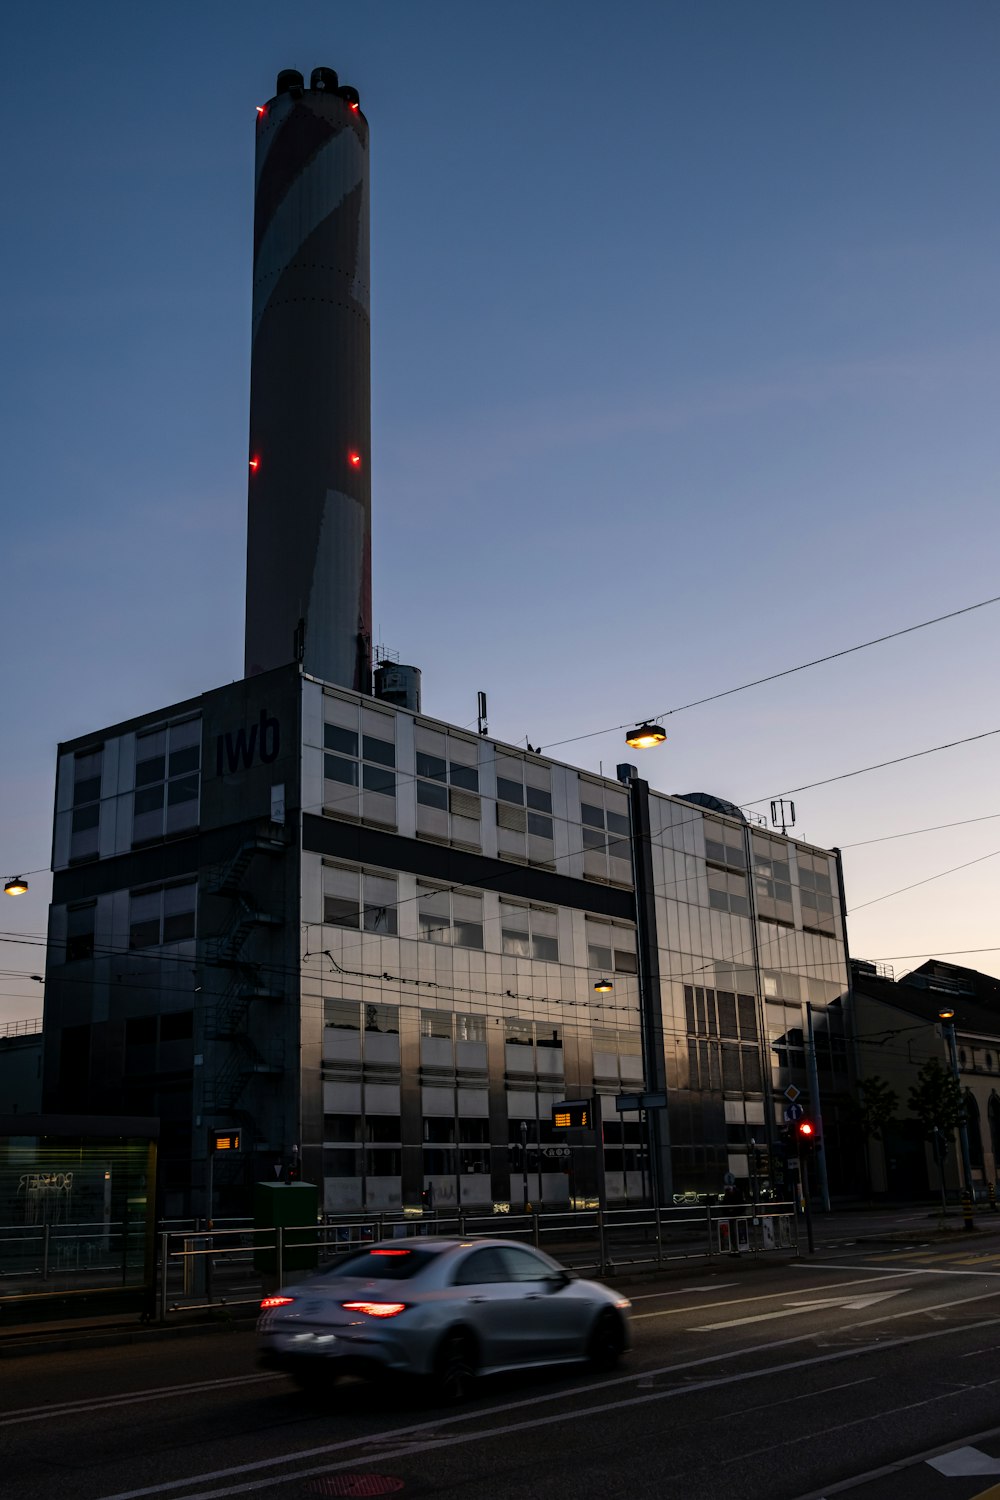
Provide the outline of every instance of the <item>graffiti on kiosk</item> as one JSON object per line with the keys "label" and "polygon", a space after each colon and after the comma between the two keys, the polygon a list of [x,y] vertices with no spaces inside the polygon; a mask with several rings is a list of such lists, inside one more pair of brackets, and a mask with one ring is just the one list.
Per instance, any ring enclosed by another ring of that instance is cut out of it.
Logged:
{"label": "graffiti on kiosk", "polygon": [[18,1182],[17,1197],[25,1200],[25,1224],[58,1222],[69,1218],[74,1176],[73,1171],[63,1172],[38,1172],[21,1174]]}

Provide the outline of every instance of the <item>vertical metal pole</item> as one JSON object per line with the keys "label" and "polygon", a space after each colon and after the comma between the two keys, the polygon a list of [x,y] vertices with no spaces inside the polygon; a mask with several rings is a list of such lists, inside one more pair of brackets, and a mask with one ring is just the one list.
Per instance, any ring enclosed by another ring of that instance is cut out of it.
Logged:
{"label": "vertical metal pole", "polygon": [[801,1143],[798,1145],[799,1185],[807,1234],[808,1249],[810,1254],[815,1253],[811,1212],[811,1205],[808,1170],[808,1163],[802,1152]]}
{"label": "vertical metal pole", "polygon": [[818,1132],[818,1143],[816,1149],[817,1169],[823,1210],[828,1213],[832,1210],[829,1193],[821,1106],[812,1009],[811,1003],[807,1000],[804,1004],[806,1017],[807,1037],[807,1061],[813,1112]]}
{"label": "vertical metal pole", "polygon": [[[975,1200],[975,1195],[973,1189],[967,1125],[963,1111],[958,1125],[965,1191]],[[956,1083],[961,1090],[961,1078],[958,1061],[956,1037],[954,1021],[945,1023],[952,1073]]]}
{"label": "vertical metal pole", "polygon": [[602,1099],[600,1094],[595,1093],[592,1100],[592,1114],[595,1144],[595,1164],[596,1182],[599,1210],[603,1212],[607,1206],[607,1198],[603,1126]]}
{"label": "vertical metal pole", "polygon": [[[648,783],[637,777],[629,782],[629,821],[637,947],[639,1003],[644,1086],[647,1091],[667,1093],[664,1027],[663,1022]],[[670,1122],[668,1108],[647,1112],[647,1126],[651,1144],[650,1173],[655,1202],[669,1202],[672,1194],[672,1172],[670,1148]]]}
{"label": "vertical metal pole", "polygon": [[44,1282],[49,1276],[50,1234],[50,1226],[47,1222],[43,1227],[42,1270],[42,1274],[41,1278]]}
{"label": "vertical metal pole", "polygon": [[167,1283],[168,1273],[169,1241],[170,1237],[169,1230],[161,1233],[160,1272],[159,1307],[159,1320],[162,1324],[166,1321],[167,1311],[168,1289]]}
{"label": "vertical metal pole", "polygon": [[284,1271],[283,1267],[284,1257],[284,1228],[280,1224],[276,1229],[276,1269],[279,1287],[284,1284]]}
{"label": "vertical metal pole", "polygon": [[523,1212],[527,1214],[530,1210],[528,1192],[528,1178],[527,1149],[528,1129],[526,1121],[521,1120],[520,1125],[520,1135],[522,1166]]}

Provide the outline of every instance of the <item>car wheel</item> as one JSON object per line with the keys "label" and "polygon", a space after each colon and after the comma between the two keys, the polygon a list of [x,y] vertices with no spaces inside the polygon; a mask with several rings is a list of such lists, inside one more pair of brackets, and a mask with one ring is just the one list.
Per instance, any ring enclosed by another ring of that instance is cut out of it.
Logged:
{"label": "car wheel", "polygon": [[441,1404],[456,1405],[467,1399],[471,1392],[475,1374],[475,1364],[472,1342],[467,1334],[457,1330],[446,1335],[438,1351],[434,1367],[434,1383],[436,1397]]}
{"label": "car wheel", "polygon": [[587,1352],[589,1362],[595,1370],[610,1370],[619,1363],[625,1347],[625,1336],[623,1324],[618,1314],[612,1308],[605,1308],[598,1316],[590,1335]]}

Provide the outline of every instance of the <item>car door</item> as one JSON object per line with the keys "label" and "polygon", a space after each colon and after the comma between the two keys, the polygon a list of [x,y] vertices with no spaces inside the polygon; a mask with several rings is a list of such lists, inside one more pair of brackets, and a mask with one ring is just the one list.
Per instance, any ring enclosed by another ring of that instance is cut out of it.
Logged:
{"label": "car door", "polygon": [[575,1281],[559,1286],[553,1280],[560,1269],[526,1246],[502,1246],[500,1252],[517,1295],[512,1300],[520,1330],[522,1358],[538,1360],[570,1357],[578,1354],[585,1341],[585,1327],[589,1310],[578,1292],[574,1295]]}
{"label": "car door", "polygon": [[479,1246],[463,1256],[456,1266],[452,1278],[452,1288],[464,1322],[472,1329],[478,1339],[481,1366],[485,1368],[516,1363],[518,1358],[519,1335],[512,1316],[513,1299],[520,1296],[520,1289],[510,1281],[507,1267],[496,1246]]}

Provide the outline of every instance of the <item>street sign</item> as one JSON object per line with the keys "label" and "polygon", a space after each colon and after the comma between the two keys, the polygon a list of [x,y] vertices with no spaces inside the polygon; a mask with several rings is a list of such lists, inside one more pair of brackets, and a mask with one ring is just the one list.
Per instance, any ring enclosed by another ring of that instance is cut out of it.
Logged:
{"label": "street sign", "polygon": [[210,1133],[210,1147],[214,1152],[225,1153],[241,1151],[241,1140],[239,1128],[231,1129],[213,1129]]}
{"label": "street sign", "polygon": [[591,1099],[562,1101],[552,1106],[552,1123],[554,1127],[562,1129],[571,1128],[592,1128],[593,1120]]}
{"label": "street sign", "polygon": [[799,1098],[801,1091],[794,1085],[789,1085],[785,1091],[785,1097],[794,1103]]}
{"label": "street sign", "polygon": [[541,1155],[546,1158],[551,1159],[569,1159],[571,1156],[571,1148],[568,1146],[546,1146],[541,1149]]}
{"label": "street sign", "polygon": [[786,1123],[794,1123],[803,1118],[805,1113],[804,1107],[796,1102],[792,1102],[783,1110],[783,1118]]}
{"label": "street sign", "polygon": [[665,1109],[667,1105],[667,1097],[665,1092],[647,1092],[639,1094],[621,1094],[615,1097],[616,1109],[620,1113],[652,1109]]}

